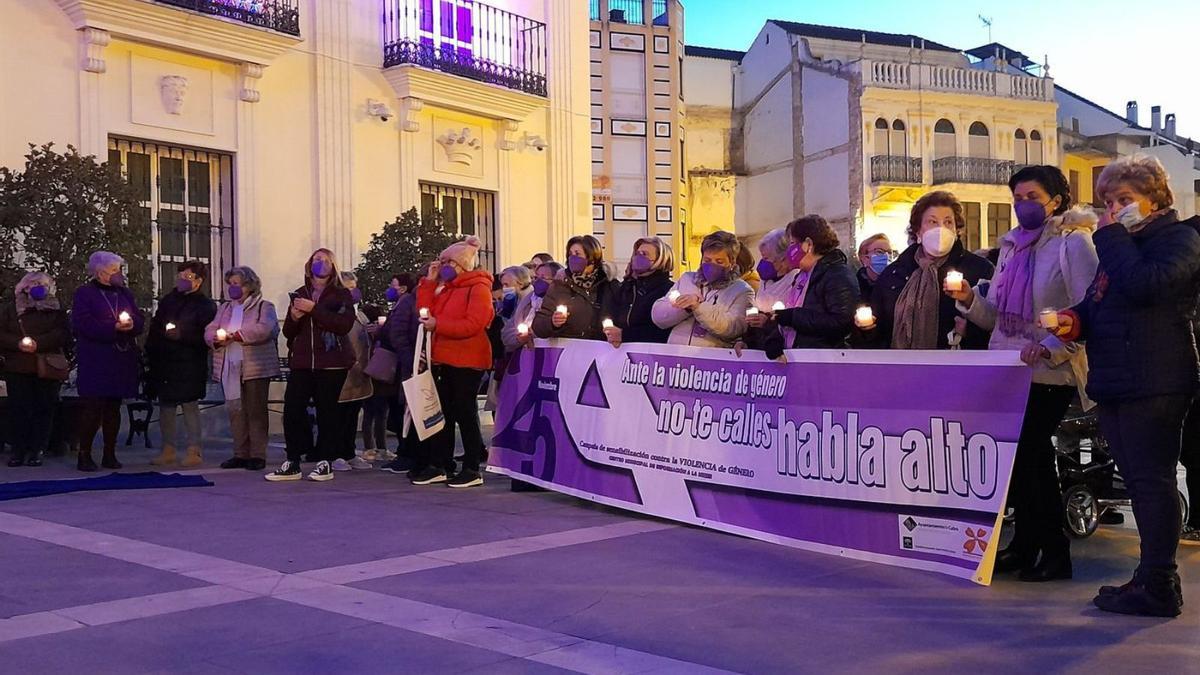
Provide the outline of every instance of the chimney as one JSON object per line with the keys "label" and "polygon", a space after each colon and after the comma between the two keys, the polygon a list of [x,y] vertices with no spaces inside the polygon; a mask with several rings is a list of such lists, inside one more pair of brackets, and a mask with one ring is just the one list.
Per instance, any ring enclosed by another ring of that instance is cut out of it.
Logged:
{"label": "chimney", "polygon": [[1161,130],[1161,106],[1151,106],[1151,129],[1153,133],[1158,134]]}
{"label": "chimney", "polygon": [[1176,135],[1176,116],[1173,112],[1165,116],[1164,133],[1168,138],[1174,139]]}
{"label": "chimney", "polygon": [[1126,112],[1126,121],[1133,125],[1138,125],[1138,104],[1136,100],[1127,101]]}

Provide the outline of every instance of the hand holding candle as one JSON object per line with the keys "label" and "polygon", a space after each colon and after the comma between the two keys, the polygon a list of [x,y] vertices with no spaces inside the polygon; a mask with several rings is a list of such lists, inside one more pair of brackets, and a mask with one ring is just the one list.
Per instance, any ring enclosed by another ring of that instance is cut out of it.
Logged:
{"label": "hand holding candle", "polygon": [[381,326],[385,325],[387,321],[387,316],[379,316],[377,319],[377,323],[380,327]]}
{"label": "hand holding candle", "polygon": [[529,328],[528,324],[524,323],[518,323],[517,329],[518,335],[523,336],[527,336],[529,333]]}
{"label": "hand holding candle", "polygon": [[555,310],[552,316],[552,324],[554,328],[560,328],[565,325],[569,314],[567,306],[563,305],[558,305]]}
{"label": "hand holding candle", "polygon": [[782,311],[786,309],[786,305],[781,301],[777,301],[772,305],[771,312],[777,312]]}
{"label": "hand holding candle", "polygon": [[121,331],[130,331],[133,327],[133,321],[131,315],[126,311],[121,311],[118,316],[117,329]]}
{"label": "hand holding candle", "polygon": [[614,327],[614,323],[611,318],[606,318],[602,320],[602,328],[606,330]]}
{"label": "hand holding candle", "polygon": [[1049,331],[1053,332],[1059,327],[1059,319],[1057,310],[1048,308],[1042,310],[1039,314],[1039,325],[1043,328]]}
{"label": "hand holding candle", "polygon": [[872,308],[868,306],[862,306],[857,309],[855,313],[855,325],[860,328],[869,328],[875,326],[875,319]]}
{"label": "hand holding candle", "polygon": [[955,270],[951,270],[947,272],[944,283],[944,290],[946,291],[957,292],[963,290],[964,280],[964,275],[960,272]]}
{"label": "hand holding candle", "polygon": [[20,350],[27,353],[32,353],[36,351],[36,343],[31,337],[25,336],[20,341]]}
{"label": "hand holding candle", "polygon": [[228,334],[226,330],[222,328],[218,328],[216,332],[215,338],[218,343],[224,343],[228,338]]}
{"label": "hand holding candle", "polygon": [[430,315],[429,309],[426,307],[421,307],[419,310],[419,315],[420,319],[428,319]]}
{"label": "hand holding candle", "polygon": [[681,297],[681,293],[677,290],[673,290],[668,293],[668,300],[673,303],[677,301]]}
{"label": "hand holding candle", "polygon": [[760,311],[757,307],[752,306],[746,309],[746,317],[750,317],[759,315]]}

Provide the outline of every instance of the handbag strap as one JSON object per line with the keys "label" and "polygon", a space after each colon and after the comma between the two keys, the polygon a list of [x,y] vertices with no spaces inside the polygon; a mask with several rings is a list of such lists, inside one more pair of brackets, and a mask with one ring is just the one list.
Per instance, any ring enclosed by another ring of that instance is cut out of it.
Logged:
{"label": "handbag strap", "polygon": [[432,336],[425,329],[423,324],[418,326],[416,349],[414,349],[414,359],[412,372],[414,377],[422,372],[420,367],[423,355],[428,370],[432,363]]}

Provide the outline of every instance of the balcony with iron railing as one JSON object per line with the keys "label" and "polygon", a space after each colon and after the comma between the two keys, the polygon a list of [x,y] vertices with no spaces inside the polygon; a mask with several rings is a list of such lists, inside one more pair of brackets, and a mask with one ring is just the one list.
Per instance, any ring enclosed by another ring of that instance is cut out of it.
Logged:
{"label": "balcony with iron railing", "polygon": [[933,185],[952,183],[995,185],[1006,185],[1013,174],[1016,164],[1013,160],[1004,160],[985,158],[952,156],[934,159],[931,164]]}
{"label": "balcony with iron railing", "polygon": [[300,36],[299,7],[299,0],[153,0],[158,3],[192,11],[248,25],[294,36]]}
{"label": "balcony with iron railing", "polygon": [[413,65],[541,97],[547,97],[546,61],[546,24],[472,0],[383,0],[384,68]]}
{"label": "balcony with iron railing", "polygon": [[614,23],[620,23],[634,25],[646,25],[645,9],[646,3],[650,4],[652,26],[666,26],[670,24],[668,9],[668,0],[590,0],[590,20],[595,21],[605,20]]}
{"label": "balcony with iron railing", "polygon": [[922,158],[901,156],[881,155],[871,156],[870,165],[870,178],[872,183],[922,184]]}
{"label": "balcony with iron railing", "polygon": [[1022,75],[965,67],[959,67],[931,64],[908,63],[865,59],[859,62],[864,86],[897,89],[948,92],[1049,102],[1054,100],[1054,87],[1052,78]]}

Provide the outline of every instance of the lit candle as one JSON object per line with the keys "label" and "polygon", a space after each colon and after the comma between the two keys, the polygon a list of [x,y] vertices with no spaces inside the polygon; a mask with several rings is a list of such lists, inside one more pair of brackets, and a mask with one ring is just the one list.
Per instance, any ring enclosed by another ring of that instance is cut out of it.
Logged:
{"label": "lit candle", "polygon": [[563,305],[558,305],[555,311],[557,314],[568,315],[568,311],[567,306]]}
{"label": "lit candle", "polygon": [[419,308],[419,315],[421,319],[426,319],[430,317],[429,309],[425,307]]}
{"label": "lit candle", "polygon": [[614,323],[611,319],[605,318],[602,322],[602,327],[605,329],[609,329],[614,327]]}
{"label": "lit candle", "polygon": [[945,290],[950,291],[961,291],[963,286],[964,280],[963,274],[961,272],[953,270],[946,273],[944,285]]}
{"label": "lit candle", "polygon": [[125,311],[121,311],[117,319],[122,323],[129,323],[131,320],[131,315]]}
{"label": "lit candle", "polygon": [[216,332],[216,337],[217,341],[223,341],[227,340],[228,334],[226,330],[222,328],[218,328]]}
{"label": "lit candle", "polygon": [[529,334],[529,326],[525,323],[520,323],[517,327],[518,333],[523,336]]}
{"label": "lit candle", "polygon": [[760,312],[758,308],[751,306],[746,311],[746,317],[752,316],[757,316]]}
{"label": "lit candle", "polygon": [[875,320],[872,308],[868,306],[864,306],[857,309],[855,315],[855,323],[860,327],[867,327],[874,324]]}
{"label": "lit candle", "polygon": [[174,330],[177,326],[173,323],[169,322],[165,325],[165,330],[168,331]]}
{"label": "lit candle", "polygon": [[1057,329],[1059,324],[1058,319],[1058,314],[1057,310],[1051,309],[1044,309],[1039,314],[1039,323],[1043,329],[1052,330]]}
{"label": "lit candle", "polygon": [[21,345],[26,347],[30,347],[34,344],[32,338],[28,337],[24,337],[21,341]]}
{"label": "lit candle", "polygon": [[772,312],[777,312],[785,310],[786,308],[785,304],[781,301],[776,301],[772,306]]}
{"label": "lit candle", "polygon": [[668,297],[669,301],[674,302],[678,300],[681,294],[678,290],[673,290],[668,293]]}
{"label": "lit candle", "polygon": [[379,316],[377,319],[377,323],[379,326],[383,326],[386,322],[388,317],[384,316]]}

